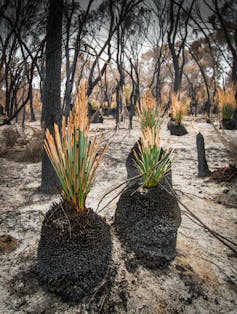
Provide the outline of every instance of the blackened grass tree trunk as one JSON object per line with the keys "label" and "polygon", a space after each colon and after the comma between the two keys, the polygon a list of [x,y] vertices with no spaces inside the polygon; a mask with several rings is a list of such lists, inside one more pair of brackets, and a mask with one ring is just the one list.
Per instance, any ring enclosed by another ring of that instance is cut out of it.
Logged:
{"label": "blackened grass tree trunk", "polygon": [[137,86],[136,82],[133,75],[134,69],[133,64],[131,58],[129,59],[130,65],[130,76],[132,83],[132,89],[130,97],[130,104],[129,121],[129,129],[132,129],[133,125],[132,124],[133,116],[135,115],[135,111],[137,100],[137,96],[138,96],[137,92],[139,88],[139,86]]}
{"label": "blackened grass tree trunk", "polygon": [[[61,69],[62,53],[61,49],[62,41],[62,27],[63,5],[63,0],[49,0],[49,9],[46,34],[46,73],[43,102],[42,119],[44,130],[47,128],[53,133],[53,126],[56,122],[60,127],[62,118],[61,109],[61,99],[60,95],[61,83]],[[59,181],[48,157],[44,150],[42,160],[42,173],[41,188],[43,192],[50,193],[55,193],[59,187]]]}
{"label": "blackened grass tree trunk", "polygon": [[196,136],[196,141],[198,157],[198,176],[201,177],[205,177],[210,175],[211,173],[208,166],[206,158],[205,149],[205,144],[203,135],[199,132]]}
{"label": "blackened grass tree trunk", "polygon": [[[29,97],[30,113],[31,116],[30,121],[32,122],[36,121],[33,105],[33,97],[32,84],[28,69],[27,60],[24,51],[23,47],[21,44],[21,49],[22,55],[24,59],[25,78],[26,82],[28,82],[29,86]],[[22,125],[24,125],[25,115],[25,107],[24,105],[23,112],[24,110],[23,117]],[[24,93],[25,91],[25,85],[24,87]],[[25,98],[26,97],[23,97],[23,101]],[[34,69],[35,68],[31,69],[34,70]]]}
{"label": "blackened grass tree trunk", "polygon": [[35,112],[34,114],[33,100],[33,96],[32,87],[30,90],[29,100],[30,106],[30,118],[31,116],[30,121],[32,122],[36,121]]}

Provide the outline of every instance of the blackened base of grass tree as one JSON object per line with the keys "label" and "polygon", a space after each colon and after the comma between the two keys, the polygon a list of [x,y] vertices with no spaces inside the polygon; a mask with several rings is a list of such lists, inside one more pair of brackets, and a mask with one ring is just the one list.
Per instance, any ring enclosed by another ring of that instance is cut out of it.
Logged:
{"label": "blackened base of grass tree", "polygon": [[62,299],[71,303],[79,303],[83,297],[93,294],[95,288],[104,278],[108,268],[111,255],[111,240],[109,227],[104,220],[90,209],[88,209],[84,212],[79,214],[68,203],[61,203],[53,205],[46,215],[42,226],[41,237],[38,249],[38,268],[41,282],[46,285],[48,290],[62,297]]}
{"label": "blackened base of grass tree", "polygon": [[[61,126],[61,99],[60,95],[61,87],[61,71],[62,53],[61,49],[62,41],[62,28],[63,6],[63,0],[49,0],[49,9],[46,34],[46,75],[44,87],[43,107],[42,114],[42,120],[44,128],[53,132],[54,122]],[[42,175],[41,188],[43,192],[50,193],[55,193],[59,187],[59,181],[51,163],[47,155],[44,150],[42,160]]]}
{"label": "blackened base of grass tree", "polygon": [[177,230],[181,222],[180,210],[176,200],[170,194],[160,187],[151,187],[147,188],[143,187],[139,187],[137,183],[127,189],[121,196],[117,205],[115,220],[115,224],[118,235],[121,241],[127,248],[135,253],[139,261],[145,266],[152,268],[162,268],[167,266],[170,260],[174,259],[176,254],[176,244]]}
{"label": "blackened base of grass tree", "polygon": [[237,124],[234,119],[222,119],[221,123],[221,127],[226,130],[236,130],[237,128]]}
{"label": "blackened base of grass tree", "polygon": [[168,123],[167,126],[168,130],[169,130],[171,135],[182,136],[188,134],[188,133],[184,125],[182,124],[180,124],[174,120],[171,119]]}

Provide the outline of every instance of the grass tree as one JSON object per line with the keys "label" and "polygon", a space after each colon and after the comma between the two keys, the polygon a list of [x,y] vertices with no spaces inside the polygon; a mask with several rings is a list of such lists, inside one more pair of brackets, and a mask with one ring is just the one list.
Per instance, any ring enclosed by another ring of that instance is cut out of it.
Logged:
{"label": "grass tree", "polygon": [[171,135],[175,135],[180,136],[187,134],[187,131],[183,124],[183,118],[186,113],[187,113],[187,109],[190,103],[190,99],[189,98],[184,96],[185,95],[172,94],[171,103],[171,108],[170,112],[171,118],[167,126],[171,133]]}
{"label": "grass tree", "polygon": [[171,171],[171,159],[170,161],[171,154],[171,150],[165,150],[161,147],[160,142],[160,138],[159,133],[156,128],[149,129],[151,128],[146,128],[143,132],[141,136],[141,140],[138,145],[139,149],[139,154],[134,150],[134,158],[135,164],[139,172],[142,176],[145,187],[154,187],[158,185],[160,181],[164,178],[165,175]]}
{"label": "grass tree", "polygon": [[94,136],[93,140],[89,140],[89,123],[87,103],[85,85],[79,90],[75,106],[73,108],[66,124],[66,118],[63,116],[62,127],[62,138],[60,135],[58,124],[54,124],[54,137],[47,128],[46,133],[46,138],[44,144],[45,150],[57,174],[62,187],[62,198],[73,206],[77,212],[85,211],[85,202],[92,185],[96,170],[106,149],[106,144],[99,152],[102,140],[102,135],[98,137]]}
{"label": "grass tree", "polygon": [[173,94],[172,96],[171,111],[171,115],[172,119],[178,123],[180,125],[182,124],[184,115],[185,114],[187,110],[187,106],[186,105],[183,101],[179,100],[179,98],[177,94]]}
{"label": "grass tree", "polygon": [[115,217],[115,224],[118,235],[122,242],[129,250],[133,251],[140,262],[148,267],[154,268],[166,266],[169,261],[175,257],[177,230],[181,221],[180,211],[177,202],[170,193],[171,179],[171,149],[165,149],[161,146],[160,135],[160,130],[164,117],[164,113],[160,110],[150,100],[138,110],[141,126],[141,138],[134,146],[127,159],[127,165],[128,177],[139,175],[140,173],[141,179],[137,180],[132,184],[122,193],[117,206]]}
{"label": "grass tree", "polygon": [[164,109],[161,105],[157,105],[156,100],[152,96],[150,91],[148,90],[143,98],[141,104],[141,106],[137,108],[137,111],[141,126],[141,130],[143,131],[147,128],[151,129],[153,128],[157,130],[159,129],[163,121],[164,113]]}
{"label": "grass tree", "polygon": [[218,88],[218,102],[220,113],[221,111],[222,119],[221,124],[224,129],[236,129],[236,123],[233,119],[233,115],[235,110],[236,103],[235,96],[235,89],[234,85],[233,85],[228,88],[227,87],[224,89]]}
{"label": "grass tree", "polygon": [[45,150],[55,170],[62,187],[61,194],[61,201],[50,208],[43,222],[38,251],[38,264],[40,279],[50,291],[54,292],[70,302],[79,302],[81,298],[93,292],[95,288],[104,277],[107,270],[111,253],[111,243],[109,227],[102,218],[91,209],[86,207],[86,200],[92,186],[96,171],[106,150],[107,144],[101,148],[102,136],[89,137],[89,122],[87,105],[86,86],[85,83],[80,87],[75,104],[67,120],[63,117],[61,137],[58,124],[54,124],[54,133],[47,130],[44,145]]}

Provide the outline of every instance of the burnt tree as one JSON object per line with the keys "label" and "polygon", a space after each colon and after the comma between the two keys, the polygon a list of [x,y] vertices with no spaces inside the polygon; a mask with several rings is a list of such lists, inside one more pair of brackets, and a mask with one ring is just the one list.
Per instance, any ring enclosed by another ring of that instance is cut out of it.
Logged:
{"label": "burnt tree", "polygon": [[[52,135],[54,123],[57,123],[60,127],[62,118],[61,111],[61,99],[60,95],[61,83],[61,71],[62,51],[61,47],[62,43],[62,27],[63,5],[63,0],[50,0],[49,5],[49,9],[46,33],[46,74],[44,88],[43,108],[42,113],[42,119],[44,130],[49,129]],[[56,191],[59,186],[59,181],[48,157],[44,150],[42,160],[42,173],[41,188],[43,192],[52,193],[56,192]]]}
{"label": "burnt tree", "polygon": [[170,52],[174,68],[174,80],[173,91],[176,95],[178,93],[181,87],[183,71],[185,62],[185,45],[187,40],[188,32],[188,24],[194,4],[194,0],[191,3],[187,11],[187,15],[182,13],[182,7],[184,4],[184,0],[183,0],[176,4],[173,0],[171,0],[168,7],[168,22],[167,39]]}

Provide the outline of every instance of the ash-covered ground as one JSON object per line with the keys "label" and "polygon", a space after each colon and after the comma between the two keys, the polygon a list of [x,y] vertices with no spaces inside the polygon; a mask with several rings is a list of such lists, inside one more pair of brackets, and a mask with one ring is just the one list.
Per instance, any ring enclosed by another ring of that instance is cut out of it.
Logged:
{"label": "ash-covered ground", "polygon": [[[81,304],[76,306],[71,306],[64,303],[57,297],[47,292],[38,282],[36,264],[37,250],[42,222],[46,213],[53,201],[58,200],[58,196],[49,196],[40,193],[41,162],[22,161],[25,150],[29,149],[29,143],[32,137],[36,137],[39,123],[29,123],[24,130],[14,125],[0,128],[0,251],[0,313],[69,313],[173,313],[237,313],[237,259],[233,252],[193,221],[186,216],[182,207],[182,222],[178,232],[177,249],[177,257],[166,270],[149,270],[140,265],[134,256],[122,247],[113,228],[113,220],[119,195],[115,198],[121,188],[110,193],[99,206],[100,214],[105,217],[111,228],[113,247],[111,266],[104,281],[98,289]],[[174,148],[174,158],[172,170],[174,188],[181,202],[208,226],[236,243],[237,239],[237,184],[236,179],[229,182],[217,182],[208,178],[203,179],[197,177],[196,133],[200,130],[205,137],[207,161],[211,171],[227,166],[232,161],[225,146],[212,126],[199,117],[193,121],[189,117],[184,121],[189,134],[181,137],[171,136],[165,124],[161,132],[162,144]],[[131,148],[139,137],[139,123],[135,121],[133,130],[129,131],[125,122],[117,132],[114,131],[114,119],[106,118],[103,124],[91,124],[92,133],[104,133],[105,141],[110,140],[110,145],[100,166],[92,189],[89,195],[87,205],[96,209],[99,201],[103,195],[121,183],[126,179],[125,160]],[[7,146],[3,131],[7,127],[18,131],[16,143],[11,147]],[[226,131],[227,136],[237,142],[237,131]]]}

